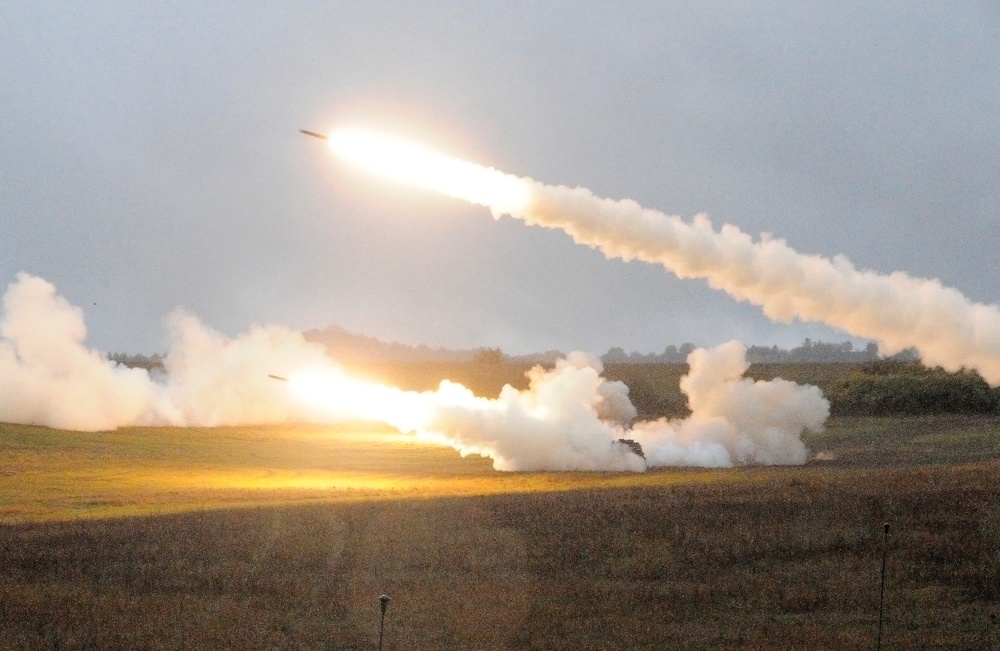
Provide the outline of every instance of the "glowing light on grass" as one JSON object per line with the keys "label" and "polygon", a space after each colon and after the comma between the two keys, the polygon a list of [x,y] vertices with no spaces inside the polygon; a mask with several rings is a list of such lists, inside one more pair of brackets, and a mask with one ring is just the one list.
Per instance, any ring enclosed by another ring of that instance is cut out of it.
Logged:
{"label": "glowing light on grass", "polygon": [[399,183],[439,193],[480,205],[488,206],[503,213],[524,209],[530,195],[530,186],[524,179],[466,161],[444,155],[418,143],[360,129],[342,129],[329,135],[330,148],[342,159],[368,172]]}
{"label": "glowing light on grass", "polygon": [[264,490],[278,490],[282,489],[327,491],[332,490],[363,490],[382,491],[400,488],[408,489],[414,487],[418,482],[411,477],[370,473],[333,472],[318,470],[297,471],[293,470],[277,470],[269,468],[261,471],[218,472],[206,475],[201,481],[216,488],[229,489]]}

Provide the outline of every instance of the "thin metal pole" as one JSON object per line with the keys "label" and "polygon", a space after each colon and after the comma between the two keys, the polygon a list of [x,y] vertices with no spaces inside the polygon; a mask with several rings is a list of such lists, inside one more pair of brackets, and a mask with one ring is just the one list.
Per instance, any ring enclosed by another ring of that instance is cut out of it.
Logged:
{"label": "thin metal pole", "polygon": [[383,647],[384,621],[390,599],[387,595],[384,594],[379,597],[380,605],[380,622],[379,643],[378,647],[379,651],[382,651]]}
{"label": "thin metal pole", "polygon": [[878,629],[876,647],[876,651],[880,651],[883,625],[884,600],[886,572],[888,541],[888,536],[890,528],[890,523],[884,523],[884,538],[881,573],[881,581],[879,606]]}

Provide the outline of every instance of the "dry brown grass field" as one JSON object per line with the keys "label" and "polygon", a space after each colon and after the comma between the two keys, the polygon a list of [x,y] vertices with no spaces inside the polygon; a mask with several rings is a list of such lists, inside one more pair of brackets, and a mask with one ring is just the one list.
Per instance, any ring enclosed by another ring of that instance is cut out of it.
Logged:
{"label": "dry brown grass field", "polygon": [[643,474],[494,472],[486,460],[419,444],[375,426],[188,429],[142,428],[88,434],[0,424],[0,649],[375,649],[378,641],[378,594],[391,595],[384,649],[861,649],[874,647],[884,522],[890,522],[883,649],[1000,649],[1000,418],[979,416],[833,419],[825,432],[807,437],[822,459],[801,467],[654,471]]}

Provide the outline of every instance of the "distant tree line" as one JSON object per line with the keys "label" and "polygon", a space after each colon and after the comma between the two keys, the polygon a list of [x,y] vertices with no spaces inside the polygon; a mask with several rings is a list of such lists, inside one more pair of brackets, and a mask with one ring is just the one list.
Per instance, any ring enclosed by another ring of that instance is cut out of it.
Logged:
{"label": "distant tree line", "polygon": [[412,345],[395,342],[386,342],[371,336],[351,332],[339,326],[329,326],[323,329],[314,329],[303,332],[304,338],[308,341],[322,345],[330,356],[339,361],[351,363],[364,362],[429,362],[450,363],[475,361],[479,353],[496,349],[481,348],[462,350],[455,350],[439,347],[431,347],[424,344]]}
{"label": "distant tree line", "polygon": [[[330,356],[345,363],[381,362],[390,363],[403,362],[474,363],[478,365],[503,363],[551,365],[565,354],[557,349],[521,355],[510,355],[495,347],[480,347],[468,349],[452,349],[383,341],[371,336],[354,333],[333,324],[325,328],[304,331],[305,340],[323,345]],[[789,350],[773,346],[752,345],[747,349],[747,360],[751,363],[861,363],[880,359],[877,345],[873,342],[857,350],[851,341],[832,343],[806,338],[800,345]],[[669,345],[660,353],[627,352],[621,347],[613,347],[600,357],[605,364],[683,364],[697,345],[690,343]],[[919,358],[914,350],[909,349],[889,358],[898,361],[914,361]]]}
{"label": "distant tree line", "polygon": [[[1000,415],[1000,388],[992,388],[974,371],[947,372],[940,368],[929,368],[912,358],[912,352],[890,358],[869,358],[876,354],[873,345],[857,352],[847,345],[828,345],[820,342],[785,351],[752,346],[750,350],[769,351],[765,361],[753,358],[746,376],[759,380],[783,379],[819,387],[830,402],[832,415],[857,416],[947,414],[981,414]],[[479,395],[494,397],[504,384],[526,389],[525,371],[533,364],[554,361],[557,356],[554,350],[545,360],[533,360],[505,355],[500,348],[480,348],[454,362],[414,361],[391,361],[380,363],[385,381],[414,390],[432,390],[442,378],[462,382]],[[624,381],[641,418],[680,417],[688,414],[686,397],[679,390],[679,379],[688,369],[684,359],[695,346],[686,344],[674,350],[669,346],[665,352],[668,361],[650,361],[649,356],[620,354],[605,356],[605,378]],[[164,373],[164,354],[149,355],[114,352],[107,355],[109,361],[130,368],[142,368],[154,374]],[[845,363],[844,355],[868,355],[868,360]]]}
{"label": "distant tree line", "polygon": [[508,355],[499,348],[479,347],[468,349],[451,349],[440,347],[432,347],[425,344],[413,345],[396,342],[386,342],[371,336],[351,332],[336,325],[320,329],[314,329],[303,332],[304,339],[322,345],[331,357],[341,362],[352,363],[374,362],[379,363],[421,363],[425,362],[490,364],[505,363],[534,363],[551,365],[564,354],[560,351],[554,350],[524,355]]}
{"label": "distant tree line", "polygon": [[667,346],[663,353],[640,353],[636,351],[627,354],[622,347],[613,347],[600,357],[605,364],[628,364],[685,363],[688,355],[696,349],[695,344],[685,343],[678,347],[674,345]]}
{"label": "distant tree line", "polygon": [[142,368],[150,372],[162,372],[165,370],[163,361],[165,356],[161,354],[155,354],[148,356],[141,354],[130,354],[122,352],[107,353],[107,359],[115,364],[131,368]]}
{"label": "distant tree line", "polygon": [[[756,345],[750,346],[747,351],[747,361],[751,363],[858,363],[879,360],[878,348],[875,343],[869,343],[862,349],[856,350],[852,342],[846,341],[839,343],[816,341],[806,338],[800,346],[788,350],[773,346],[769,347]],[[668,345],[662,353],[627,353],[620,347],[614,347],[600,357],[605,364],[638,364],[685,363],[688,356],[696,347],[693,343],[685,343],[680,346]],[[917,352],[911,348],[889,358],[898,361],[913,361],[918,359]]]}

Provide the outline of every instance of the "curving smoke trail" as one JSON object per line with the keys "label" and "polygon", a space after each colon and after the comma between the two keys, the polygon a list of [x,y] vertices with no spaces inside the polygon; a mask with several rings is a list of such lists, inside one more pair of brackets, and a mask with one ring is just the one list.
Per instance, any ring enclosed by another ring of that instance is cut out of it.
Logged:
{"label": "curving smoke trail", "polygon": [[784,323],[797,319],[824,323],[856,336],[877,341],[883,354],[892,354],[913,346],[925,362],[953,372],[965,368],[976,369],[992,386],[1000,385],[1000,308],[974,302],[934,279],[915,278],[903,272],[884,274],[858,269],[842,255],[831,259],[798,253],[782,240],[763,236],[758,242],[734,226],[727,224],[716,230],[706,215],[698,215],[689,223],[680,218],[644,208],[634,201],[600,199],[584,188],[553,187],[526,180],[531,188],[530,198],[522,211],[510,211],[511,215],[533,225],[566,231],[576,242],[600,249],[608,258],[636,259],[661,265],[681,278],[702,278],[734,298],[760,306],[770,319]]}
{"label": "curving smoke trail", "polygon": [[636,201],[604,199],[581,187],[551,186],[436,153],[419,145],[360,130],[343,130],[331,135],[331,149],[353,165],[393,180],[489,207],[496,219],[507,214],[528,224],[565,231],[575,242],[601,250],[607,257],[658,263],[681,278],[700,278],[736,299],[760,306],[770,319],[784,323],[797,319],[824,323],[855,336],[877,341],[883,354],[892,354],[913,346],[925,362],[953,371],[968,367],[977,370],[992,386],[1000,385],[1000,308],[972,301],[936,280],[911,277],[903,272],[884,274],[858,269],[843,256],[829,258],[798,253],[780,239],[764,236],[758,241],[728,223],[716,230],[706,215],[697,215],[691,222],[640,206]]}

